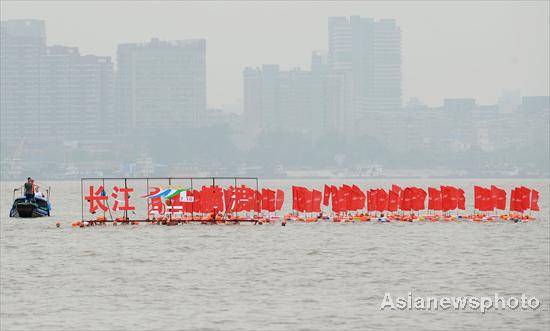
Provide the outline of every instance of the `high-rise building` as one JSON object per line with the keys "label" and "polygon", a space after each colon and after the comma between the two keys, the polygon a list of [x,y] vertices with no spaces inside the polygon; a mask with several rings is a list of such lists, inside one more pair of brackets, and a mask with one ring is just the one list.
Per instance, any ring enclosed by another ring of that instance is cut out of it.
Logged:
{"label": "high-rise building", "polygon": [[117,100],[117,107],[123,117],[118,120],[122,123],[129,123],[129,129],[173,129],[194,125],[198,120],[200,113],[206,109],[206,67],[205,62],[206,44],[205,40],[162,41],[158,39],[154,39],[146,43],[131,43],[118,45]]}
{"label": "high-rise building", "polygon": [[262,104],[262,71],[258,68],[246,67],[243,72],[243,112],[246,124],[252,126],[258,126],[262,123],[264,123],[263,109]]}
{"label": "high-rise building", "polygon": [[279,66],[274,64],[266,64],[260,68],[246,68],[243,72],[243,88],[244,112],[247,124],[257,128],[274,129],[295,129],[304,128],[304,123],[310,115],[311,74],[299,69],[287,71],[280,71]]}
{"label": "high-rise building", "polygon": [[[45,22],[38,20],[7,20],[0,23],[1,34],[0,47],[0,86],[1,90],[0,107],[1,139],[4,144],[33,138],[39,130],[41,125],[40,120],[40,80],[41,60],[46,48]],[[25,130],[21,129],[24,124]]]}
{"label": "high-rise building", "polygon": [[401,33],[394,20],[387,19],[378,21],[353,16],[349,18],[343,17],[329,17],[328,22],[328,31],[329,47],[328,53],[316,52],[312,53],[311,71],[294,70],[280,71],[278,65],[265,65],[260,69],[247,68],[243,71],[244,111],[247,123],[260,128],[277,127],[310,132],[314,135],[325,130],[332,130],[350,135],[366,112],[396,110],[401,109]]}
{"label": "high-rise building", "polygon": [[[114,97],[114,69],[111,57],[105,56],[85,55],[76,57],[71,69],[71,94],[69,98],[73,115],[71,124],[69,125],[72,137],[84,133],[88,135],[86,140],[95,140],[102,137],[106,137],[117,136],[117,124],[115,120]],[[76,114],[79,118],[74,117]],[[78,140],[85,140],[81,138]]]}
{"label": "high-rise building", "polygon": [[350,73],[353,95],[353,106],[358,116],[365,111],[390,110],[399,110],[402,105],[401,40],[401,32],[394,19],[383,19],[378,21],[368,18],[362,18],[358,16],[351,16],[349,19],[345,17],[332,17],[328,18],[329,42],[329,50],[328,59],[331,70]]}
{"label": "high-rise building", "polygon": [[349,96],[349,89],[345,86],[348,80],[343,72],[327,70],[327,65],[314,54],[312,61],[312,71],[304,71],[300,69],[294,69],[287,71],[280,71],[278,65],[264,65],[260,68],[246,68],[243,72],[243,105],[246,123],[250,126],[260,129],[282,129],[311,134],[314,137],[321,134],[325,130],[344,131],[349,118],[347,112],[348,106],[346,100]]}
{"label": "high-rise building", "polygon": [[279,114],[275,122],[282,128],[286,127],[302,133],[314,133],[314,123],[319,119],[316,115],[316,110],[313,109],[314,101],[313,95],[314,91],[313,78],[310,72],[298,68],[287,71],[281,71],[279,74],[279,87],[278,85],[279,98],[278,102],[279,106]]}
{"label": "high-rise building", "polygon": [[351,114],[351,75],[348,70],[340,69],[331,69],[328,63],[329,60],[326,53],[316,51],[312,53],[311,66],[311,74],[312,94],[311,98],[312,106],[312,115],[310,120],[314,125],[314,127],[323,130],[321,131],[342,132],[348,133],[353,131],[348,129],[352,127],[353,121]]}
{"label": "high-rise building", "polygon": [[[279,65],[273,64],[266,64],[259,68],[245,68],[243,72],[243,96],[244,104],[243,106],[246,122],[251,126],[261,129],[279,128],[283,126],[286,121],[286,116],[288,105],[288,100],[284,100],[288,94],[288,73],[280,72]],[[284,87],[285,95],[281,95],[281,91]]]}
{"label": "high-rise building", "polygon": [[353,29],[347,17],[328,17],[328,44],[329,48],[328,53],[328,62],[332,70],[346,70],[344,71],[352,70],[353,66]]}
{"label": "high-rise building", "polygon": [[91,55],[81,56],[77,47],[53,46],[46,46],[44,22],[31,20],[2,21],[2,47],[1,51],[2,65],[2,99],[2,142],[24,141],[27,146],[34,145],[40,147],[45,143],[59,142],[67,140],[78,141],[100,139],[112,131],[113,119],[113,67],[110,57],[99,57]]}
{"label": "high-rise building", "polygon": [[90,55],[82,56],[76,47],[56,46],[47,46],[46,52],[41,61],[41,87],[40,94],[41,106],[41,133],[60,140],[100,140],[113,133],[114,129],[113,115],[113,81],[113,66],[110,57],[101,57]]}
{"label": "high-rise building", "polygon": [[271,64],[267,64],[262,66],[261,74],[262,80],[261,101],[262,99],[262,113],[263,121],[260,126],[269,127],[281,127],[281,118],[282,120],[280,105],[281,105],[280,90],[281,81],[279,65]]}

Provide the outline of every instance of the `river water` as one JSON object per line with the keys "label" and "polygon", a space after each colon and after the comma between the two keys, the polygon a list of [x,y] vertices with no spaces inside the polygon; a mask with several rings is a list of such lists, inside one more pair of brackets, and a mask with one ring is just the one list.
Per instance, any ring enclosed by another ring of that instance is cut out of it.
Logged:
{"label": "river water", "polygon": [[[525,185],[539,190],[541,212],[535,214],[537,221],[522,223],[426,222],[406,223],[325,223],[252,226],[248,225],[184,225],[171,227],[150,225],[82,228],[71,228],[70,222],[80,218],[80,182],[52,182],[54,210],[50,218],[26,220],[7,218],[15,184],[3,182],[1,188],[1,330],[173,330],[177,329],[270,330],[348,330],[374,328],[399,329],[475,330],[486,329],[549,329],[550,282],[549,184],[549,180],[486,180],[412,179],[407,180],[355,180],[339,181],[299,180],[261,181],[261,186],[286,188],[287,192],[286,205],[290,202],[289,188],[291,184],[322,188],[322,184],[357,183],[363,188],[388,187],[393,183],[405,186],[458,185],[466,190],[467,203],[471,208],[474,183],[486,186],[494,184],[509,190],[515,186]],[[483,314],[474,310],[379,310],[385,294],[406,297],[409,291],[414,296],[513,296],[536,296],[540,301],[540,308],[533,310],[491,310]],[[60,228],[55,227],[56,220],[62,223]]]}

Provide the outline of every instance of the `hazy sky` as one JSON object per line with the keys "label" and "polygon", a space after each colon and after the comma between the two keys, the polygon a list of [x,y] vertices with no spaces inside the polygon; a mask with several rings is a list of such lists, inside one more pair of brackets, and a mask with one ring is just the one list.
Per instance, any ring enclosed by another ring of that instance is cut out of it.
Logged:
{"label": "hazy sky", "polygon": [[176,1],[1,1],[1,19],[30,18],[46,20],[47,43],[79,47],[82,54],[111,55],[115,60],[117,43],[147,41],[154,37],[165,39],[205,38],[207,42],[207,96],[209,106],[214,107],[235,102],[242,96],[242,69],[246,66],[259,66],[265,63],[278,63],[284,69],[299,67],[309,70],[311,50],[327,50],[327,17],[357,15],[378,19],[395,18],[402,30],[403,84],[405,102],[411,97],[417,97],[426,104],[437,106],[447,97],[474,97],[482,104],[494,103],[503,89],[520,89],[523,95],[549,95],[549,48],[550,10],[548,1],[433,2],[315,1],[294,2],[286,1],[262,2],[244,1],[204,2]]}

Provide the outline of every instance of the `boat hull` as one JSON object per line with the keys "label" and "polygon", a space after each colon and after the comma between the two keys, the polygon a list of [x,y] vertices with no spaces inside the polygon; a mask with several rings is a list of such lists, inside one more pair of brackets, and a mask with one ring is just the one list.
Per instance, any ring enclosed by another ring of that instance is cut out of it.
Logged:
{"label": "boat hull", "polygon": [[41,200],[37,199],[32,201],[27,201],[23,199],[17,199],[14,203],[10,211],[10,217],[27,218],[32,218],[50,216],[50,210],[48,202],[45,200]]}

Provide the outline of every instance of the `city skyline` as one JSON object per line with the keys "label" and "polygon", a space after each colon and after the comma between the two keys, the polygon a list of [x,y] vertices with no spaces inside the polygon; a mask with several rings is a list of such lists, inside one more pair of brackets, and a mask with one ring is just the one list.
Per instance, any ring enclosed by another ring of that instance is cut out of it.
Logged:
{"label": "city skyline", "polygon": [[[154,8],[145,4],[133,4],[130,11],[133,15],[124,15],[124,24],[116,35],[105,32],[125,6],[88,3],[77,6],[69,5],[62,18],[47,3],[2,3],[2,20],[17,18],[43,18],[47,25],[48,45],[58,44],[79,47],[81,54],[94,54],[111,57],[116,64],[116,46],[128,42],[144,42],[156,37],[162,40],[171,40],[205,38],[209,49],[206,55],[207,106],[211,108],[223,108],[222,105],[232,105],[242,98],[242,70],[246,67],[259,67],[264,64],[278,64],[282,70],[302,69],[308,70],[312,51],[328,49],[327,27],[328,17],[359,15],[376,19],[395,18],[403,32],[403,104],[413,97],[430,106],[442,106],[444,98],[469,97],[477,99],[481,105],[494,103],[504,90],[520,90],[522,95],[545,95],[548,88],[548,28],[547,3],[529,2],[522,5],[513,4],[465,5],[455,4],[430,6],[424,13],[412,4],[380,8],[376,3],[356,4],[348,3],[340,8],[333,3],[325,3],[314,10],[303,3],[285,7],[275,4],[239,3],[206,9],[197,3],[163,3]],[[228,31],[210,28],[213,21],[225,22],[238,15],[242,23],[224,25]],[[102,24],[91,27],[89,17],[96,17],[102,7]],[[287,24],[280,25],[274,31],[273,21],[284,17]],[[145,15],[160,15],[164,20],[145,20]],[[469,24],[459,23],[455,16],[468,17]],[[295,23],[300,18],[310,23],[297,27]],[[474,80],[467,81],[476,71],[483,73]],[[218,34],[228,32],[229,38],[220,39]],[[420,30],[415,22],[422,19],[424,24]],[[416,12],[409,15],[405,9]],[[72,29],[60,28],[69,25]]]}
{"label": "city skyline", "polygon": [[[301,169],[313,169],[318,174],[342,173],[352,176],[401,176],[412,171],[429,172],[433,175],[509,176],[516,174],[540,176],[548,173],[548,153],[540,153],[539,148],[548,144],[548,121],[550,94],[526,95],[517,90],[507,90],[489,104],[472,96],[445,95],[441,105],[429,106],[417,99],[403,102],[403,32],[399,21],[354,15],[328,17],[326,34],[329,43],[326,49],[311,52],[308,66],[288,70],[277,63],[243,67],[240,73],[244,114],[238,115],[207,107],[207,57],[211,53],[209,40],[202,38],[172,40],[153,38],[135,43],[121,41],[117,43],[117,64],[108,56],[86,55],[77,47],[51,44],[48,40],[47,22],[40,20],[2,20],[2,108],[2,176],[9,178],[33,169],[34,164],[48,164],[50,176],[104,174],[161,175],[169,172],[216,173],[237,172],[248,175],[289,176]],[[26,123],[26,130],[33,134],[21,135],[21,123]],[[36,161],[21,166],[21,159]],[[471,77],[482,80],[483,74],[479,73]],[[445,152],[448,157],[441,159],[436,156]],[[518,127],[532,130],[517,132]]]}

